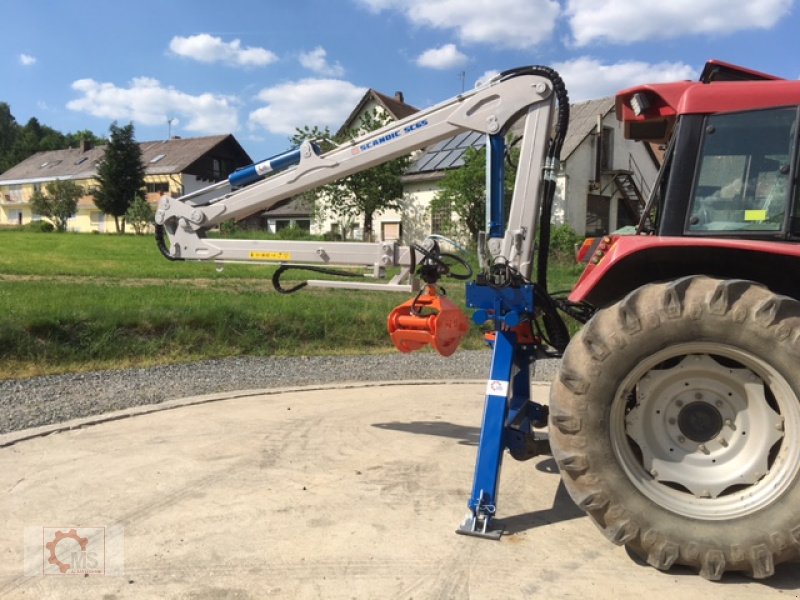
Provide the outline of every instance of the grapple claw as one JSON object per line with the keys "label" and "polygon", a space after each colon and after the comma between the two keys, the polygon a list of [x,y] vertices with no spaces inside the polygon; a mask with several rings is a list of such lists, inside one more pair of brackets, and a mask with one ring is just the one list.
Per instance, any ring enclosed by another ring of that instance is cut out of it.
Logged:
{"label": "grapple claw", "polygon": [[441,356],[449,356],[454,353],[469,329],[469,321],[458,306],[446,297],[438,294],[434,286],[428,286],[423,293],[395,308],[388,316],[387,323],[389,334],[396,348],[402,352],[411,352],[430,344]]}

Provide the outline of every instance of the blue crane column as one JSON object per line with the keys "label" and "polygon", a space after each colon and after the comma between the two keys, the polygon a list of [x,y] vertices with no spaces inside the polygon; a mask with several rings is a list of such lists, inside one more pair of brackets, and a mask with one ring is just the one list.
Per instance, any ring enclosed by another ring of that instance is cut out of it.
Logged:
{"label": "blue crane column", "polygon": [[[504,450],[509,449],[516,458],[529,458],[529,441],[532,437],[532,422],[544,420],[546,414],[541,406],[530,401],[530,367],[534,360],[535,348],[530,344],[520,344],[515,329],[525,321],[532,318],[534,307],[533,287],[528,284],[517,284],[499,287],[486,281],[478,281],[467,286],[466,294],[468,307],[477,309],[473,316],[474,322],[481,324],[491,321],[494,327],[493,351],[471,495],[468,502],[470,513],[456,533],[498,539],[503,531],[491,529],[491,522],[496,512],[498,486]],[[489,136],[487,158],[487,226],[488,238],[502,238],[504,234],[504,174],[505,142],[502,135]]]}

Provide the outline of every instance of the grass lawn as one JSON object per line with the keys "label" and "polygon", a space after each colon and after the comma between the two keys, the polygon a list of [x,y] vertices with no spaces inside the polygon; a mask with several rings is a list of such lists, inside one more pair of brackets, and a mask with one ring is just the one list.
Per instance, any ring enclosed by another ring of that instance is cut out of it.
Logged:
{"label": "grass lawn", "polygon": [[[390,310],[408,298],[400,293],[362,292],[307,289],[287,297],[274,292],[269,281],[275,267],[259,265],[227,265],[221,273],[213,263],[167,262],[158,252],[151,237],[75,234],[53,234],[0,231],[0,305],[5,308],[0,319],[0,379],[95,369],[151,365],[239,355],[290,355],[351,354],[395,351],[386,332],[386,317]],[[577,267],[554,268],[550,276],[553,290],[569,287],[578,275]],[[463,284],[444,281],[450,297],[463,306]],[[474,327],[462,347],[478,348],[483,346],[481,334]]]}

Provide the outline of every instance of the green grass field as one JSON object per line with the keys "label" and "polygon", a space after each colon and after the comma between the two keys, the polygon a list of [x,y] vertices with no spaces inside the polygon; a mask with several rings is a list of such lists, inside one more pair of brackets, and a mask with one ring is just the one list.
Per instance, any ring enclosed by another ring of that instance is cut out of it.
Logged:
{"label": "green grass field", "polygon": [[[0,379],[29,377],[42,374],[171,363],[240,355],[285,355],[352,354],[395,351],[386,332],[386,317],[390,310],[408,298],[403,294],[383,292],[362,292],[307,289],[288,296],[273,292],[270,281],[274,266],[228,265],[220,272],[212,263],[171,263],[160,256],[151,237],[74,234],[52,234],[0,231],[0,305],[4,308],[0,322]],[[577,267],[553,268],[551,288],[569,287],[578,274]],[[463,306],[463,284],[444,281],[450,297]],[[484,341],[475,327],[461,347],[480,348]]]}

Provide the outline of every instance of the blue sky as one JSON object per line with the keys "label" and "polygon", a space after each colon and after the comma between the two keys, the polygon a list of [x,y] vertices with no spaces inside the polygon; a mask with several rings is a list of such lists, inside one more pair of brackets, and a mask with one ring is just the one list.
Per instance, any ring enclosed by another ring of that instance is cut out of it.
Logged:
{"label": "blue sky", "polygon": [[468,89],[488,73],[526,64],[545,64],[559,69],[575,102],[605,96],[633,84],[696,77],[706,59],[717,58],[789,78],[800,77],[800,20],[795,0],[673,0],[663,3],[625,0],[294,0],[290,2],[178,0],[122,2],[107,0],[0,0],[4,31],[0,62],[0,101],[8,102],[19,124],[33,117],[64,132],[88,129],[105,136],[112,121],[135,123],[137,140],[166,139],[168,132],[185,137],[232,132],[255,161],[286,149],[293,127],[307,125],[338,127],[368,87],[390,95],[401,89],[408,103],[423,108],[461,92],[462,80]]}

